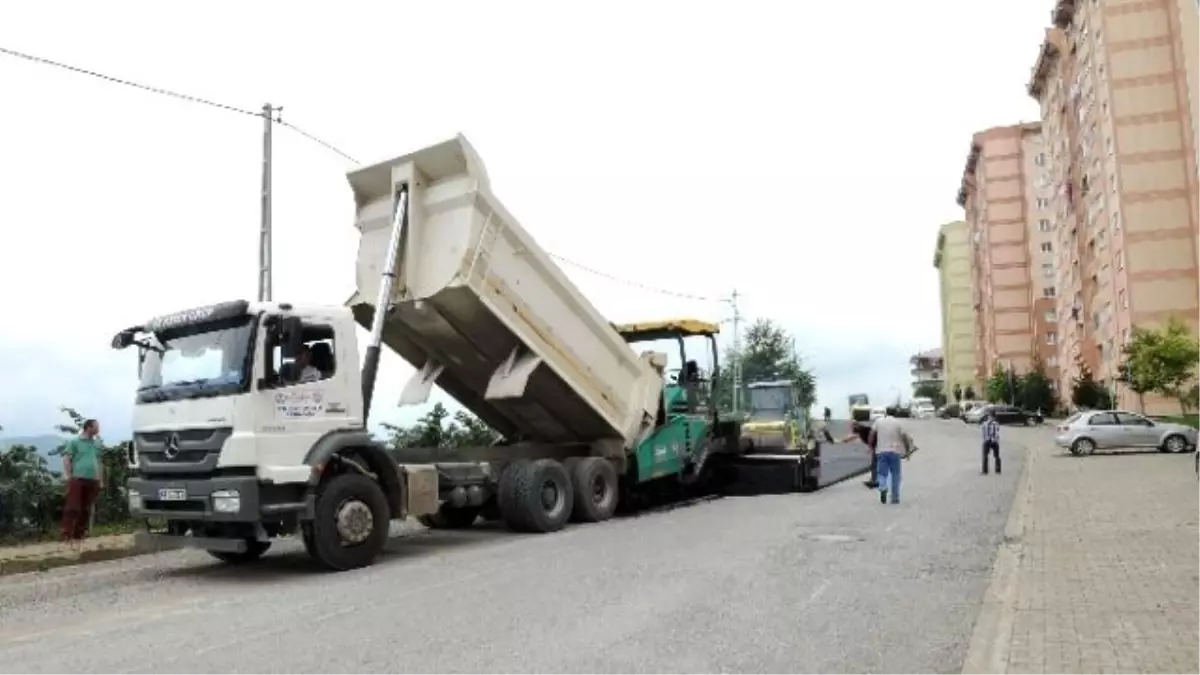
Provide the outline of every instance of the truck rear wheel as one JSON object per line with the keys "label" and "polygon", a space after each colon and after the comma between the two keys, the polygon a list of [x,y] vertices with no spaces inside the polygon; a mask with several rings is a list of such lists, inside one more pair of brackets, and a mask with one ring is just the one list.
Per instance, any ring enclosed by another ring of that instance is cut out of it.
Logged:
{"label": "truck rear wheel", "polygon": [[574,518],[581,522],[599,522],[609,519],[615,513],[619,498],[619,486],[616,472],[610,461],[600,457],[586,457],[570,464],[571,476],[574,495]]}
{"label": "truck rear wheel", "polygon": [[574,492],[570,477],[562,464],[550,459],[540,459],[532,462],[519,464],[512,477],[512,503],[505,513],[505,518],[514,530],[542,533],[557,531],[564,527],[571,515],[574,504]]}
{"label": "truck rear wheel", "polygon": [[312,536],[311,554],[324,567],[338,572],[370,565],[386,547],[389,535],[390,512],[387,499],[381,487],[368,477],[354,473],[346,473],[334,477],[321,487],[316,500],[314,521],[311,526]]}
{"label": "truck rear wheel", "polygon": [[271,542],[261,542],[255,539],[246,539],[246,550],[240,553],[209,550],[208,553],[216,559],[228,564],[243,564],[255,561],[261,558],[271,546]]}
{"label": "truck rear wheel", "polygon": [[465,529],[473,526],[480,513],[480,507],[465,506],[457,508],[443,504],[436,513],[424,515],[418,518],[419,522],[431,529]]}

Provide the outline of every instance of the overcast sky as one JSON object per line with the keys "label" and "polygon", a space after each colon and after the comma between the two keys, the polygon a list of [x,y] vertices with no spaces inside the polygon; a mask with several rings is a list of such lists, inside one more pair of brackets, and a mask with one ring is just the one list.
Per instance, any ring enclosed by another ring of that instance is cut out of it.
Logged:
{"label": "overcast sky", "polygon": [[[769,317],[789,328],[818,379],[819,403],[844,412],[848,393],[864,391],[879,399],[911,391],[908,356],[940,344],[937,275],[931,263],[938,225],[962,217],[953,200],[972,132],[1037,117],[1024,89],[1051,7],[1050,0],[957,0],[755,3],[652,2],[342,2],[315,13],[285,2],[191,4],[148,2],[69,3],[48,1],[0,6],[0,46],[257,111],[265,101],[285,106],[282,117],[366,163],[386,159],[463,132],[481,154],[498,197],[548,251],[628,281],[717,299],[739,290],[746,318]],[[114,331],[164,312],[255,294],[262,121],[0,55],[0,276],[4,348],[0,352],[0,423],[10,435],[48,432],[66,403],[103,420],[110,440],[127,435],[136,363],[106,347]],[[346,173],[354,164],[286,128],[277,128],[274,154],[275,299],[340,304],[353,290],[357,240]],[[564,270],[604,314],[617,321],[673,315],[726,319],[729,306],[651,293],[564,264]],[[388,353],[377,401],[394,401],[412,368]],[[407,421],[418,412],[377,405],[380,420]]]}

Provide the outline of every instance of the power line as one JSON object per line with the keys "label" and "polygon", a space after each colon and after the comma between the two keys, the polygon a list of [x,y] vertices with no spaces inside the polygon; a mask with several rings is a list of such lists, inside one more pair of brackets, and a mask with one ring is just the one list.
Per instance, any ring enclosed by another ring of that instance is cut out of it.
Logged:
{"label": "power line", "polygon": [[[285,127],[339,155],[352,163],[361,165],[361,162],[332,144],[284,119],[280,116],[273,116],[271,112],[279,109],[266,106],[263,111],[255,111],[163,88],[143,84],[0,46],[0,53],[37,63],[100,79],[107,82],[127,86],[151,93],[158,94],[239,114],[261,118],[265,117],[278,124]],[[678,292],[643,284],[609,274],[555,254],[550,253],[553,258],[594,275],[641,290],[683,299],[712,302],[721,301],[728,303],[728,299],[710,297]]]}
{"label": "power line", "polygon": [[594,275],[638,289],[683,299],[711,302],[724,301],[723,299],[678,292],[643,284],[609,274],[574,261],[553,253],[548,254],[555,259]]}
{"label": "power line", "polygon": [[[0,46],[0,53],[40,64],[54,67],[103,80],[112,83],[127,86],[151,93],[162,95],[239,114],[256,117],[263,117],[265,113],[251,110],[172,90],[143,84],[57,61]],[[273,121],[330,150],[348,160],[357,164],[360,162],[330,143],[281,118],[275,117]]]}

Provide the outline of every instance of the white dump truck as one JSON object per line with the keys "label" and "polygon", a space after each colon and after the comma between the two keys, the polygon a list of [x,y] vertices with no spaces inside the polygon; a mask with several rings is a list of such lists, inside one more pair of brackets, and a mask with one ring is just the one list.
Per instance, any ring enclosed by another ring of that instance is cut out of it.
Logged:
{"label": "white dump truck", "polygon": [[[597,521],[610,517],[625,494],[647,484],[697,485],[711,477],[714,457],[738,452],[739,426],[718,416],[710,387],[716,376],[716,325],[682,319],[616,327],[605,320],[494,196],[481,160],[462,136],[349,174],[361,237],[357,260],[357,290],[343,307],[232,301],[170,314],[121,331],[113,339],[113,348],[138,347],[140,380],[134,411],[129,497],[132,514],[156,525],[140,536],[203,548],[229,563],[260,558],[275,537],[300,533],[309,553],[328,568],[340,570],[369,565],[385,547],[391,519],[414,516],[435,527],[466,527],[481,517],[501,519],[518,531],[550,532],[570,520]],[[374,440],[367,429],[382,345],[396,351],[417,370],[400,397],[405,405],[426,401],[435,383],[504,437],[498,446],[456,449],[452,458],[434,449],[393,450]],[[680,373],[670,376],[664,352],[635,352],[630,343],[667,338],[679,344]],[[711,373],[700,372],[686,350],[699,341],[714,365]],[[356,327],[370,328],[370,340],[360,360]]]}

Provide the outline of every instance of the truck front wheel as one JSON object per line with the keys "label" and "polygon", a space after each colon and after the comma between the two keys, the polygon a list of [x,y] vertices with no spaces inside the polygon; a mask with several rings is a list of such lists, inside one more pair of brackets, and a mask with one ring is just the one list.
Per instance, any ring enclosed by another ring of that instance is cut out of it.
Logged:
{"label": "truck front wheel", "polygon": [[310,554],[324,567],[338,572],[370,565],[386,547],[389,535],[390,512],[387,499],[381,487],[368,477],[354,473],[336,475],[320,488],[315,505],[315,516],[310,528],[311,538]]}

